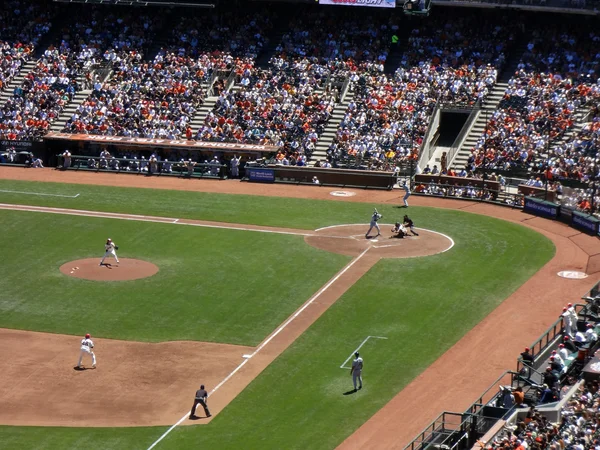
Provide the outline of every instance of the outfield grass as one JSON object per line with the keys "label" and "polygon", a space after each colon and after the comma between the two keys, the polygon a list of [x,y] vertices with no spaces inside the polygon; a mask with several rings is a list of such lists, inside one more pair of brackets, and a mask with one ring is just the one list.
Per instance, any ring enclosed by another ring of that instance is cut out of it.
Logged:
{"label": "outfield grass", "polygon": [[[0,211],[3,234],[11,243],[5,246],[0,264],[0,327],[64,333],[78,335],[90,330],[95,336],[143,341],[191,340],[209,341],[254,346],[260,342],[335,274],[351,258],[315,249],[305,244],[301,236],[284,235],[139,222],[15,211]],[[161,269],[155,276],[140,280],[121,282],[99,282],[77,279],[60,273],[59,268],[62,264],[79,258],[94,257],[100,260],[107,235],[120,245],[120,258],[132,257],[153,262]]]}
{"label": "outfield grass", "polygon": [[[382,260],[357,283],[207,426],[177,428],[156,449],[226,448],[271,449],[330,449],[335,447],[529,278],[555,253],[549,240],[527,228],[486,217],[456,211],[410,207],[410,213],[417,225],[450,235],[457,242],[453,250],[440,255],[402,260]],[[307,228],[343,223],[365,223],[371,212],[369,204],[202,194],[130,189],[122,196],[125,206],[114,200],[118,189],[106,188],[97,199],[86,204],[70,204],[71,199],[37,198],[14,198],[13,202],[148,214]],[[67,448],[113,449],[145,449],[167,428],[109,429],[85,429],[0,427],[0,440],[7,448],[55,450]],[[362,352],[365,358],[365,387],[358,395],[341,395],[351,387],[350,374],[338,367],[367,335],[387,336],[387,341],[369,341]],[[387,218],[400,214],[390,206],[377,205]],[[84,192],[87,187],[77,185],[75,192]],[[174,206],[175,198],[189,204]],[[92,187],[89,193],[104,188]],[[104,195],[114,199],[105,202]],[[182,405],[182,413],[189,405]]]}

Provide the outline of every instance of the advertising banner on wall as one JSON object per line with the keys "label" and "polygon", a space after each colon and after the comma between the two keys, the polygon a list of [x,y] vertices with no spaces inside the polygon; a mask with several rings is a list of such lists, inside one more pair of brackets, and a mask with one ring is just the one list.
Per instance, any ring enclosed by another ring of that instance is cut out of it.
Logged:
{"label": "advertising banner on wall", "polygon": [[558,218],[560,214],[560,205],[530,197],[526,197],[524,205],[524,211],[528,213],[543,217],[554,219]]}
{"label": "advertising banner on wall", "polygon": [[354,6],[373,7],[386,8],[396,8],[396,0],[319,0],[320,5]]}
{"label": "advertising banner on wall", "polygon": [[579,212],[573,211],[571,218],[571,226],[594,236],[598,231],[598,225],[599,221],[595,217],[585,214]]}
{"label": "advertising banner on wall", "polygon": [[271,183],[275,181],[275,174],[274,170],[270,169],[262,169],[246,168],[246,173],[249,181],[258,182]]}

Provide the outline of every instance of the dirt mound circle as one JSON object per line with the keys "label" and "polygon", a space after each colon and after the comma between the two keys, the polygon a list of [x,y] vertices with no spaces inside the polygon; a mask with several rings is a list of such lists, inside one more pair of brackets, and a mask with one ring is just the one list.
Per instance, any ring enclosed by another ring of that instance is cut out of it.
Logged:
{"label": "dirt mound circle", "polygon": [[[345,255],[356,256],[369,248],[369,255],[385,258],[405,258],[435,255],[451,249],[454,245],[454,241],[446,235],[430,230],[415,228],[418,237],[411,234],[403,239],[393,238],[391,232],[392,224],[380,224],[381,236],[365,239],[365,234],[369,227],[369,224],[350,224],[327,227],[316,230],[314,235],[304,237],[305,241],[312,246],[324,250]],[[372,230],[373,237],[376,230]]]}
{"label": "dirt mound circle", "polygon": [[155,275],[159,270],[158,266],[149,262],[137,259],[121,258],[117,264],[114,260],[110,260],[100,267],[99,263],[101,258],[89,258],[85,259],[75,260],[64,264],[60,267],[60,271],[65,275],[77,278],[96,281],[126,281],[146,278]]}

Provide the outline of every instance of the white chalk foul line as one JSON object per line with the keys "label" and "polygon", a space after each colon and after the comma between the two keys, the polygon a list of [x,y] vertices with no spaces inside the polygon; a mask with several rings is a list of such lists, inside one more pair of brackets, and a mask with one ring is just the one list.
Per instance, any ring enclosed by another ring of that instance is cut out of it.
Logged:
{"label": "white chalk foul line", "polygon": [[354,354],[359,351],[366,342],[370,339],[382,339],[387,340],[388,338],[387,337],[375,336],[367,336],[362,342],[350,355],[344,362],[340,367],[340,368],[345,369],[349,369],[352,367],[347,367],[345,366],[347,362],[351,359]]}
{"label": "white chalk foul line", "polygon": [[[327,283],[315,294],[297,311],[281,325],[256,348],[254,352],[249,355],[243,355],[244,359],[238,366],[217,385],[210,391],[209,396],[213,394],[237,373],[251,358],[257,354],[277,336],[307,308],[325,292],[332,285],[342,276],[368,252],[369,247],[351,261]],[[147,450],[152,450],[161,441],[174,429],[184,421],[188,417],[187,413],[159,437]],[[374,336],[368,336],[373,338],[388,339]]]}
{"label": "white chalk foul line", "polygon": [[314,234],[309,232],[305,233],[301,232],[263,229],[259,228],[251,228],[233,225],[228,225],[197,223],[191,223],[181,222],[182,219],[162,217],[103,212],[50,207],[42,207],[23,205],[6,204],[0,203],[0,209],[13,210],[71,215],[87,217],[93,217],[123,220],[162,223],[167,223],[209,228],[259,232],[264,233],[304,236],[314,236]]}
{"label": "white chalk foul line", "polygon": [[0,190],[0,192],[8,193],[21,194],[28,195],[49,196],[67,198],[76,198],[81,194],[77,193],[76,195],[71,195],[51,194],[47,193],[31,192],[22,191],[6,190]]}

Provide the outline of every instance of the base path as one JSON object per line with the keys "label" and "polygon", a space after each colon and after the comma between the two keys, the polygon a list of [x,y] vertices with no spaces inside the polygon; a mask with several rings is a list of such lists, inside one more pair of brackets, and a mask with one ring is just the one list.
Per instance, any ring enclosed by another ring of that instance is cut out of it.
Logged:
{"label": "base path", "polygon": [[61,273],[72,277],[96,281],[124,281],[135,280],[150,277],[158,273],[159,269],[156,265],[146,261],[129,258],[121,258],[118,263],[112,258],[105,260],[105,264],[99,265],[100,258],[88,258],[73,261],[63,264],[60,268]]}
{"label": "base path", "polygon": [[[377,449],[402,448],[444,410],[462,411],[505,370],[514,368],[517,357],[524,347],[537,339],[557,317],[566,301],[576,301],[596,283],[597,275],[581,280],[572,280],[558,277],[557,272],[564,270],[584,271],[591,275],[598,272],[600,265],[591,263],[600,253],[597,239],[579,232],[561,223],[537,218],[521,211],[479,202],[412,196],[409,201],[410,205],[455,209],[494,217],[521,224],[541,233],[551,239],[556,247],[555,257],[479,324],[412,382],[342,444],[341,449]],[[359,189],[343,189],[356,194],[348,197],[336,197],[329,194],[336,188],[316,186],[269,185],[245,183],[236,181],[188,180],[112,174],[108,173],[61,172],[50,169],[20,169],[0,167],[0,178],[25,180],[183,190],[238,194],[328,199],[334,201],[400,204],[404,192],[394,191],[370,191]],[[222,405],[231,400],[327,308],[337,298],[372,265],[370,250],[356,264],[332,283],[329,289],[307,307],[297,318],[270,340],[261,352],[255,354],[215,396]],[[498,327],[499,323],[511,325]]]}

